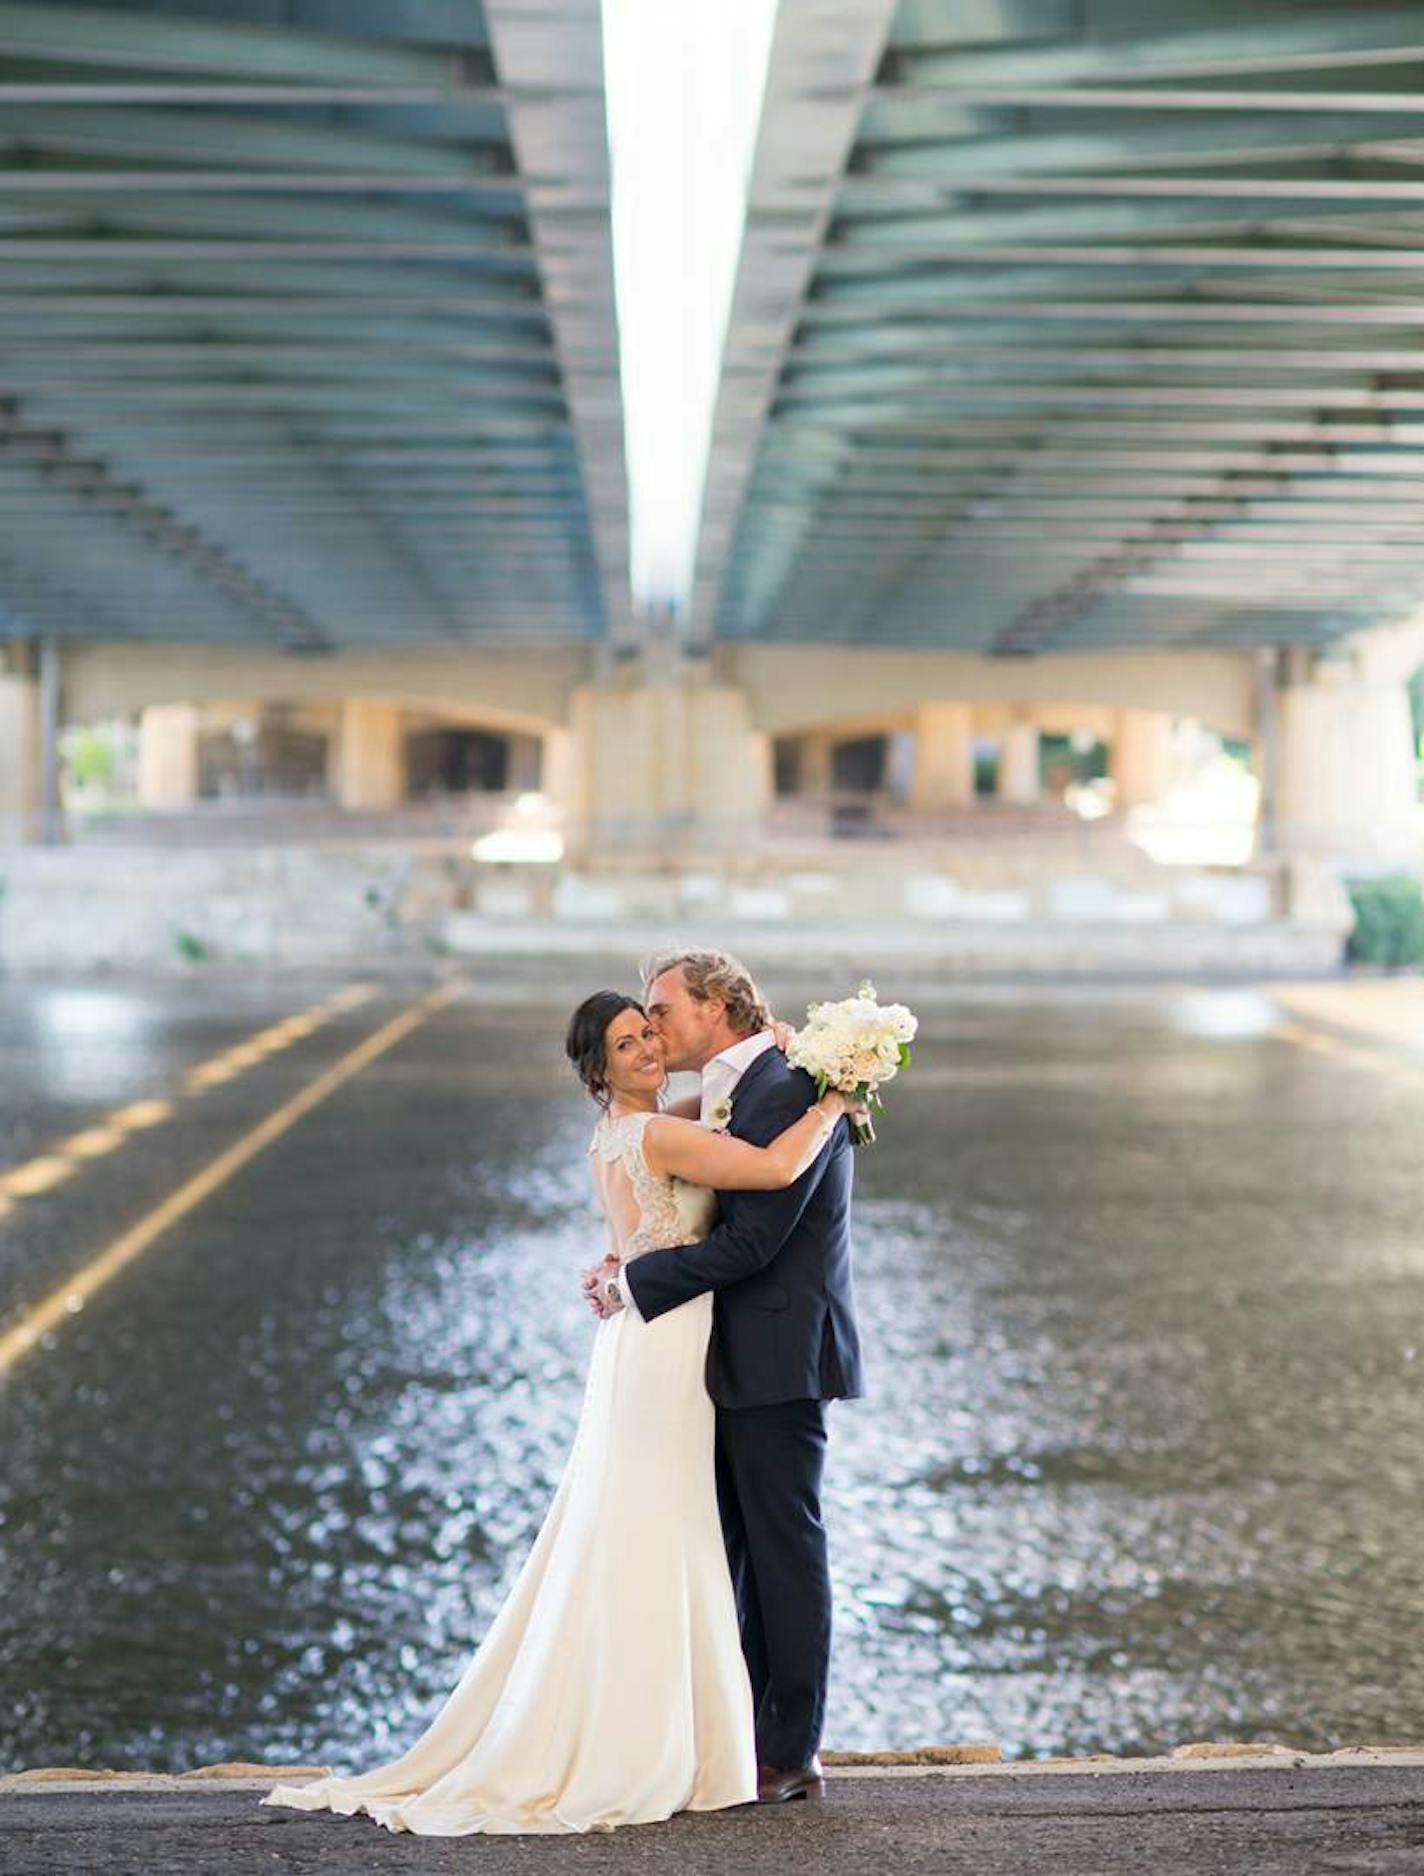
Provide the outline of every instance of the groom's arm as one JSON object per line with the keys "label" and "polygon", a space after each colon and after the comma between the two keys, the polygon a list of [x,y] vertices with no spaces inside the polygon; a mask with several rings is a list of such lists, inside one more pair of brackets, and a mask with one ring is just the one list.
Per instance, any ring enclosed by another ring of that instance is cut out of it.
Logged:
{"label": "groom's arm", "polygon": [[[730,1286],[756,1274],[773,1260],[794,1229],[823,1176],[835,1147],[836,1134],[811,1166],[792,1186],[776,1191],[741,1192],[726,1196],[727,1214],[706,1238],[696,1243],[643,1253],[623,1267],[620,1280],[642,1318],[649,1321],[705,1292]],[[764,1146],[805,1112],[815,1094],[808,1078],[803,1085],[792,1085],[747,1127],[743,1137]]]}

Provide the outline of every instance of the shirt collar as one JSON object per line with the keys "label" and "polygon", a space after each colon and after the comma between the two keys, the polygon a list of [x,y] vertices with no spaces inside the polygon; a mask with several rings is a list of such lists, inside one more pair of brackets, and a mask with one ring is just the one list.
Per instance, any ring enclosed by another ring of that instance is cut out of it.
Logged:
{"label": "shirt collar", "polygon": [[774,1034],[768,1029],[741,1039],[709,1060],[702,1072],[702,1087],[705,1107],[708,1097],[721,1098],[729,1095],[753,1061],[774,1045]]}

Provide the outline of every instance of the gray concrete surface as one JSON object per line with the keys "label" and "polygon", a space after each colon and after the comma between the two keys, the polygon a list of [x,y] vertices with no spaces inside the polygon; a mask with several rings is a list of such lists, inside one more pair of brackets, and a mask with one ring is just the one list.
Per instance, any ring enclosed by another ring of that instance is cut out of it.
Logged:
{"label": "gray concrete surface", "polygon": [[616,1875],[783,1876],[790,1862],[819,1876],[1111,1876],[1148,1871],[1153,1876],[1417,1876],[1424,1867],[1424,1752],[1331,1761],[1297,1758],[1184,1768],[1161,1760],[1084,1765],[1065,1774],[1015,1767],[833,1773],[824,1803],[694,1816],[599,1837],[420,1839],[386,1833],[368,1820],[261,1808],[262,1782],[150,1780],[112,1786],[0,1785],[0,1876],[187,1876],[191,1873],[321,1872],[337,1876],[417,1869],[423,1872],[612,1872]]}

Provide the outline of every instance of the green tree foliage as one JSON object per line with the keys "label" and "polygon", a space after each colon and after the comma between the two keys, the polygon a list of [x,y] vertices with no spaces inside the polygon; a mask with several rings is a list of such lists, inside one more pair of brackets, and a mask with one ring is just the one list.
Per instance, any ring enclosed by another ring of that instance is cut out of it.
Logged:
{"label": "green tree foliage", "polygon": [[1347,957],[1356,962],[1395,967],[1424,965],[1424,887],[1419,879],[1399,876],[1350,882],[1349,890],[1355,913],[1355,924],[1347,943]]}

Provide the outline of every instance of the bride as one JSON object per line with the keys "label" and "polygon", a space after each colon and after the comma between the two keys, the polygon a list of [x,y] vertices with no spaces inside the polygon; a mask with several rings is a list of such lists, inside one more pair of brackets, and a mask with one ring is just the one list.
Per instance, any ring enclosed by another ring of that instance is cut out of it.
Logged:
{"label": "bride", "polygon": [[[681,1810],[716,1810],[756,1800],[757,1769],[751,1692],[718,1513],[714,1468],[714,1408],[703,1379],[713,1306],[710,1290],[649,1322],[627,1309],[599,1323],[574,1443],[544,1523],[504,1605],[461,1678],[428,1729],[400,1758],[363,1774],[271,1789],[262,1804],[366,1814],[388,1829],[435,1836],[580,1832],[662,1820]],[[601,1112],[590,1147],[594,1184],[613,1251],[626,1262],[649,1250],[699,1241],[712,1223],[716,1190],[784,1189],[812,1164],[849,1104],[830,1092],[764,1148],[706,1129],[691,1117],[697,1107],[663,1110],[664,1048],[636,1000],[603,990],[581,1004],[568,1027],[566,1051]]]}

